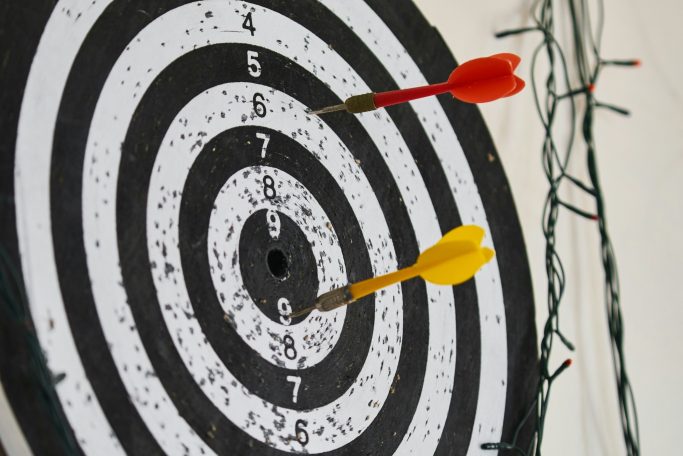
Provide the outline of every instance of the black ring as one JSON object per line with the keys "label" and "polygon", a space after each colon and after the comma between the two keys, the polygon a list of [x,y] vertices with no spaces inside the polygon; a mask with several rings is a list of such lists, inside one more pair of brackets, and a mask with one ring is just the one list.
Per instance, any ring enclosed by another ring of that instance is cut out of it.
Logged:
{"label": "black ring", "polygon": [[[341,335],[334,348],[320,363],[307,369],[293,370],[275,366],[256,353],[223,318],[224,313],[214,288],[209,267],[207,237],[210,216],[218,193],[225,182],[236,173],[250,166],[268,165],[286,172],[294,177],[311,192],[328,216],[333,229],[344,235],[338,237],[349,277],[371,277],[372,271],[367,251],[353,246],[364,245],[362,232],[351,208],[335,180],[313,156],[294,140],[275,131],[260,127],[240,127],[226,131],[207,142],[189,173],[183,193],[180,222],[180,246],[187,287],[196,315],[209,342],[228,369],[250,392],[275,405],[301,410],[314,408],[333,401],[351,386],[363,365],[371,343],[374,320],[374,297],[348,308]],[[317,295],[317,275],[314,283],[288,283],[285,287],[274,284],[275,279],[268,280],[269,288],[276,288],[294,304],[308,298],[310,304]],[[261,160],[259,146],[253,142],[257,132],[264,132],[270,135],[267,156]],[[292,403],[292,390],[285,378],[290,375],[302,377],[301,388],[297,403]],[[240,251],[250,233],[244,231],[233,234],[240,237]],[[245,285],[251,281],[245,275]]]}
{"label": "black ring", "polygon": [[[156,300],[151,274],[140,265],[148,264],[145,238],[139,235],[145,230],[147,195],[146,186],[154,164],[148,150],[156,150],[176,114],[194,95],[230,79],[226,71],[221,72],[216,81],[196,68],[208,68],[211,62],[233,62],[246,53],[247,47],[233,44],[208,46],[183,56],[167,68],[143,97],[130,125],[121,163],[117,216],[125,230],[119,230],[119,244],[131,253],[120,259],[125,284],[138,329],[157,373],[171,395],[183,393],[183,401],[175,401],[180,414],[191,423],[214,423],[221,435],[237,437],[229,439],[231,448],[239,447],[238,438],[246,447],[262,445],[261,452],[266,451],[265,445],[252,442],[250,438],[225,418],[218,419],[208,412],[215,408],[203,395],[188,372],[177,367],[184,365],[175,350],[165,327],[158,328],[158,322],[162,320]],[[410,412],[397,416],[395,410],[409,411],[415,409],[419,395],[427,353],[426,339],[428,314],[419,310],[426,306],[425,287],[423,281],[411,281],[403,284],[404,302],[424,304],[404,307],[403,339],[415,342],[403,345],[397,373],[400,379],[382,410],[367,430],[350,444],[336,451],[362,451],[375,445],[378,438],[399,445],[402,434],[396,431],[399,425],[407,430],[412,416]],[[410,223],[392,223],[392,219],[408,221],[407,210],[380,153],[369,139],[357,119],[346,117],[333,122],[331,126],[359,160],[377,198],[382,202],[396,250],[399,266],[411,265],[418,253],[417,244]],[[260,76],[259,82],[279,90],[288,90],[296,95],[296,86],[282,81],[304,81],[311,76],[298,66],[290,63],[287,68],[291,75],[283,78],[281,73]],[[287,60],[268,50],[251,46],[259,51],[259,58],[264,66],[283,68]],[[314,80],[302,85],[317,97],[333,96],[321,82]],[[206,430],[201,424],[193,425],[199,435]],[[353,281],[366,277],[355,277],[352,268],[349,278]],[[374,439],[367,440],[366,434],[374,432]],[[344,231],[337,231],[338,236],[349,237]],[[220,444],[213,440],[208,442],[212,447]],[[187,99],[179,97],[178,93],[187,93]],[[240,76],[248,74],[245,66]],[[165,353],[166,357],[160,357],[157,353]],[[154,119],[152,126],[147,119]]]}

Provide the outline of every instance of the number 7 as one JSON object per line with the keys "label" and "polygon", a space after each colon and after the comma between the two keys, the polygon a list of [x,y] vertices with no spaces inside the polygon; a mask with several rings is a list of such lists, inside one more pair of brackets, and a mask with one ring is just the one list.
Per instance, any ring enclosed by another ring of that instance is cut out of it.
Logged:
{"label": "number 7", "polygon": [[266,152],[267,147],[270,139],[270,135],[265,133],[257,132],[255,137],[264,141],[262,146],[261,153],[261,158],[265,158]]}
{"label": "number 7", "polygon": [[295,376],[287,376],[286,379],[289,383],[290,382],[294,383],[293,394],[293,395],[292,399],[293,403],[297,403],[298,393],[301,381],[301,377]]}

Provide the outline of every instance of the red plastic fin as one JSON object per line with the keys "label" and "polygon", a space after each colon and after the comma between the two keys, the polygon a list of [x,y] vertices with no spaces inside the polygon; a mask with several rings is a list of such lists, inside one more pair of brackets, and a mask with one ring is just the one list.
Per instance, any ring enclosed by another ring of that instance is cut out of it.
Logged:
{"label": "red plastic fin", "polygon": [[524,89],[525,85],[525,81],[520,78],[516,76],[514,76],[516,84],[516,86],[512,91],[504,96],[505,97],[509,97],[514,95],[520,92]]}
{"label": "red plastic fin", "polygon": [[482,103],[492,101],[505,96],[515,90],[518,84],[513,73],[512,63],[507,59],[492,57],[485,57],[471,60],[462,64],[451,73],[448,82],[451,94],[462,101],[472,103]]}
{"label": "red plastic fin", "polygon": [[516,69],[521,61],[521,59],[518,55],[511,53],[498,53],[500,54],[495,54],[491,56],[490,57],[503,59],[508,61],[511,64],[513,71]]}
{"label": "red plastic fin", "polygon": [[451,94],[456,98],[464,102],[471,103],[484,103],[493,101],[506,96],[515,89],[516,85],[514,76],[501,76],[503,77],[491,78],[481,80],[469,85],[463,85],[457,86],[451,90]]}

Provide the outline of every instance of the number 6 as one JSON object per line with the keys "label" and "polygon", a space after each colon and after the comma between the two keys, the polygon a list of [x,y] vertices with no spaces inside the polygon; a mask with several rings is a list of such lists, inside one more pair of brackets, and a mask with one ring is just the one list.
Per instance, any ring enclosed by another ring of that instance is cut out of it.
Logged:
{"label": "number 6", "polygon": [[298,419],[295,424],[295,432],[297,441],[304,447],[309,441],[309,436],[305,428],[307,426],[308,422],[304,420]]}
{"label": "number 6", "polygon": [[253,77],[259,77],[261,74],[261,66],[257,59],[258,57],[258,53],[254,51],[248,50],[247,53],[247,65],[249,74]]}
{"label": "number 6", "polygon": [[267,108],[263,102],[264,98],[263,94],[257,92],[253,96],[252,101],[253,107],[255,114],[261,117],[265,117],[267,112]]}

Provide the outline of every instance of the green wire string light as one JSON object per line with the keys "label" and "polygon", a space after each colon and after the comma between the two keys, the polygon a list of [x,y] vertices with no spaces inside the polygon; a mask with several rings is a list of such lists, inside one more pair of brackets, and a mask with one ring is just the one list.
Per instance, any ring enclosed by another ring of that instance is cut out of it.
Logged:
{"label": "green wire string light", "polygon": [[64,374],[53,375],[48,368],[39,341],[31,324],[28,314],[28,305],[20,272],[11,259],[9,254],[4,246],[0,243],[0,308],[6,318],[22,332],[30,355],[30,362],[27,366],[27,372],[38,382],[40,398],[44,405],[44,409],[49,415],[61,443],[63,454],[68,455],[78,455],[77,447],[68,424],[64,420],[54,386],[64,378]]}
{"label": "green wire string light", "polygon": [[[543,211],[543,231],[546,242],[545,264],[548,282],[547,292],[548,314],[540,344],[539,377],[536,396],[524,417],[515,430],[510,442],[484,443],[482,449],[507,450],[526,456],[540,456],[546,416],[552,384],[571,363],[568,359],[551,373],[549,363],[555,336],[571,351],[574,347],[561,331],[559,321],[559,310],[566,284],[566,276],[562,262],[556,248],[556,229],[559,216],[562,208],[597,223],[601,242],[601,254],[605,283],[605,299],[623,436],[627,456],[637,456],[641,453],[637,414],[634,397],[625,366],[622,319],[618,276],[613,248],[608,234],[604,200],[599,180],[593,128],[595,109],[605,108],[624,115],[630,114],[626,109],[597,101],[592,92],[604,66],[638,66],[638,60],[603,60],[600,54],[601,41],[604,25],[604,6],[602,0],[597,0],[598,18],[594,32],[586,0],[568,0],[573,45],[580,88],[571,90],[569,67],[564,51],[555,37],[555,7],[552,0],[537,0],[531,8],[536,26],[506,31],[497,34],[497,38],[528,32],[542,32],[543,40],[534,51],[531,66],[531,80],[537,112],[545,132],[542,150],[542,161],[549,187]],[[574,138],[580,124],[590,185],[568,172],[568,165],[576,150]],[[572,187],[592,198],[595,204],[595,212],[583,210],[563,200],[558,193],[563,186]],[[558,107],[568,105],[570,114],[569,137],[564,147],[557,142],[553,134]],[[538,62],[543,53],[546,57],[549,69],[545,81],[545,91],[541,92],[535,76]],[[521,430],[530,422],[533,427],[531,443],[528,448],[520,448],[517,441]],[[566,87],[567,93],[558,94],[558,85]],[[580,106],[575,99],[579,97],[585,97]]]}

